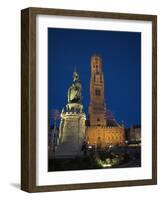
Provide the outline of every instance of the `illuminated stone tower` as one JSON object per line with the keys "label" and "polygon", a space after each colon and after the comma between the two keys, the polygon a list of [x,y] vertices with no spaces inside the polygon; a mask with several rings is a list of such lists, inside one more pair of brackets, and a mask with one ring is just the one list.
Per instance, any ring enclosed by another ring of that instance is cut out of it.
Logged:
{"label": "illuminated stone tower", "polygon": [[123,145],[125,140],[124,134],[125,132],[124,127],[118,124],[115,119],[112,118],[106,110],[105,100],[104,93],[104,79],[102,67],[102,60],[99,55],[95,55],[91,57],[91,69],[90,90],[90,94],[89,115],[89,119],[87,123],[86,132],[86,141],[88,145],[91,145],[98,149],[101,148],[106,148],[107,146],[114,145]]}
{"label": "illuminated stone tower", "polygon": [[104,95],[104,78],[102,70],[102,61],[100,57],[96,55],[95,55],[91,57],[91,70],[90,89],[90,97],[89,114],[90,126],[106,126],[106,119],[105,115],[106,111]]}

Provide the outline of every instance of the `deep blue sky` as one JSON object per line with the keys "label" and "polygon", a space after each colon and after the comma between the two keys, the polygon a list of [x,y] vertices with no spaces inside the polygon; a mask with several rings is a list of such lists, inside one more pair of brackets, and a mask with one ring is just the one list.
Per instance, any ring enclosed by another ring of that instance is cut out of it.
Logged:
{"label": "deep blue sky", "polygon": [[89,98],[90,68],[90,59],[93,54],[98,54],[102,57],[103,63],[103,69],[105,84],[105,96],[107,109],[111,110],[113,112],[114,116],[119,123],[123,120],[126,127],[129,127],[135,124],[141,124],[141,33],[112,31],[84,30],[68,29],[48,28],[48,106],[49,112],[53,109],[58,109],[61,111],[63,107],[67,104],[67,92],[68,88],[72,82],[72,76],[75,65],[79,74],[82,85],[84,111],[88,114]]}

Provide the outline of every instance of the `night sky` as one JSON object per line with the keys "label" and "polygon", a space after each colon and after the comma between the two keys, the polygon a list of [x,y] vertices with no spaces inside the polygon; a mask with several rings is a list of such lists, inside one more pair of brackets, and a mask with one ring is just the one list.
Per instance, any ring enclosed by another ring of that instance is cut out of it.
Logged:
{"label": "night sky", "polygon": [[85,113],[88,114],[89,99],[90,67],[90,59],[93,54],[97,54],[102,57],[105,86],[105,96],[107,109],[111,111],[116,119],[120,124],[122,120],[127,128],[133,125],[141,124],[141,33],[131,32],[109,31],[88,30],[68,29],[48,28],[48,107],[49,113],[54,109],[62,110],[62,109],[67,103],[67,92],[68,88],[72,82],[72,78],[74,67],[76,66],[82,85],[83,104]]}

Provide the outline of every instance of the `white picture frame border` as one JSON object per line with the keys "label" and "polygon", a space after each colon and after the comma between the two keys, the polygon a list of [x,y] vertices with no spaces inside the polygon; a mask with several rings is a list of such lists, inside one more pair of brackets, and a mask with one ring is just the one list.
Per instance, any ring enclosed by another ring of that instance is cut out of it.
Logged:
{"label": "white picture frame border", "polygon": [[[152,179],[152,22],[150,21],[132,20],[92,18],[63,16],[36,15],[36,67],[37,73],[36,82],[37,99],[36,106],[36,155],[36,186],[47,185],[58,185],[84,183],[105,182],[135,180]],[[47,42],[47,31],[48,27],[63,28],[85,29],[96,30],[128,31],[137,32],[141,32],[141,106],[141,110],[142,146],[141,151],[142,155],[141,166],[140,168],[133,168],[90,170],[86,170],[55,172],[48,172],[48,146],[47,148],[48,140],[48,134],[47,130],[48,124],[47,80],[48,59],[47,55],[48,51]]]}

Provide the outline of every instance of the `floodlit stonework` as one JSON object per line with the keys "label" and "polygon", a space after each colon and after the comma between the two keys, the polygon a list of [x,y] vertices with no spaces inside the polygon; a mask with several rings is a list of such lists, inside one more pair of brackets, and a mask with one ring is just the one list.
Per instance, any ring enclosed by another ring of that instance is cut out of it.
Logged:
{"label": "floodlit stonework", "polygon": [[90,89],[90,102],[89,109],[90,125],[93,126],[106,126],[106,119],[105,115],[106,111],[104,95],[104,78],[102,70],[102,61],[100,57],[98,56],[93,56],[91,59],[91,70]]}
{"label": "floodlit stonework", "polygon": [[109,119],[107,115],[107,109],[105,104],[104,91],[104,77],[102,67],[102,60],[100,56],[96,55],[95,55],[91,57],[91,69],[90,90],[90,96],[89,115],[88,124],[86,130],[86,142],[90,145],[94,145],[97,147],[103,148],[110,145],[119,145],[124,144],[125,138],[124,133],[125,135],[124,127],[118,124],[115,119]]}
{"label": "floodlit stonework", "polygon": [[103,148],[107,147],[111,145],[119,145],[124,144],[124,139],[125,141],[124,134],[124,128],[122,127],[109,127],[93,126],[89,126],[91,127],[87,127],[86,132],[86,140],[88,144],[99,148]]}

